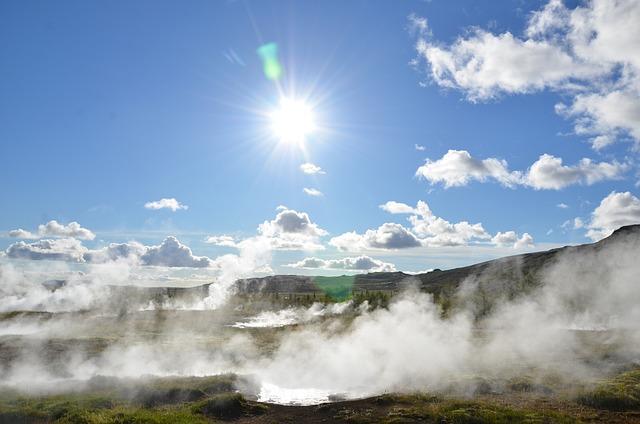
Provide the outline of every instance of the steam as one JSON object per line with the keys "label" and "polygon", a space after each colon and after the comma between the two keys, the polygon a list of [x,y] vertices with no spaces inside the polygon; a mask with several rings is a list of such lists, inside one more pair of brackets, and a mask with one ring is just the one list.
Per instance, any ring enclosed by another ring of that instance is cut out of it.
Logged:
{"label": "steam", "polygon": [[[353,308],[353,301],[344,302],[326,305],[318,302],[313,303],[309,308],[298,307],[298,308],[291,307],[277,311],[265,311],[243,322],[236,322],[232,327],[241,328],[272,328],[312,322],[322,317],[340,315]],[[358,307],[356,311],[366,311],[368,304],[366,301]]]}
{"label": "steam", "polygon": [[[96,268],[83,275],[67,270],[68,285],[50,292],[24,271],[6,263],[0,266],[1,310],[89,311],[81,319],[76,313],[39,316],[20,314],[0,321],[0,352],[12,342],[20,354],[0,367],[0,381],[21,390],[51,389],[63,382],[88,379],[97,375],[128,377],[180,375],[207,375],[230,372],[251,375],[261,384],[259,399],[286,402],[312,403],[325,401],[337,393],[351,398],[391,391],[432,390],[454,390],[473,394],[473,384],[467,376],[501,380],[525,374],[541,378],[550,374],[573,381],[586,381],[623,364],[640,361],[640,299],[639,239],[623,238],[591,251],[568,249],[541,274],[541,282],[527,290],[490,269],[463,282],[453,297],[453,306],[446,314],[433,297],[414,288],[395,296],[388,308],[371,309],[348,302],[326,305],[260,310],[261,303],[243,305],[254,314],[231,308],[235,279],[269,263],[268,248],[259,243],[247,244],[240,254],[219,258],[218,282],[211,285],[208,294],[189,308],[166,304],[159,308],[125,315],[105,314],[106,282],[126,281],[132,273],[125,262],[118,268]],[[54,363],[47,354],[48,340],[55,337],[73,341]],[[104,332],[107,327],[118,342],[86,347],[81,342]],[[18,342],[7,339],[8,334],[22,334]],[[518,258],[506,260],[518,269]],[[268,328],[279,328],[275,333],[266,332]],[[282,328],[298,323],[295,329]]]}

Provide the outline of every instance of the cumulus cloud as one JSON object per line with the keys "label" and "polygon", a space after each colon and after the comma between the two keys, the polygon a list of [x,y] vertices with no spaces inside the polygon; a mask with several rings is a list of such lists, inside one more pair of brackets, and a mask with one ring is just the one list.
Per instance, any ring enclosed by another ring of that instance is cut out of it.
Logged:
{"label": "cumulus cloud", "polygon": [[134,241],[123,243],[112,243],[103,248],[92,250],[87,248],[78,240],[74,238],[56,239],[45,239],[30,243],[20,241],[9,246],[5,252],[8,258],[35,260],[56,260],[81,263],[94,263],[98,264],[121,260],[127,260],[134,264],[150,266],[181,267],[192,267],[196,268],[207,267],[211,266],[211,261],[208,257],[194,255],[189,247],[181,243],[174,236],[168,236],[159,246],[146,246]]}
{"label": "cumulus cloud", "polygon": [[[432,41],[429,32],[418,32],[416,47],[418,57],[414,63],[425,62],[431,80],[442,87],[460,90],[473,102],[496,98],[503,94],[522,94],[548,89],[567,95],[572,99],[569,105],[559,104],[556,110],[564,116],[574,119],[576,133],[590,136],[593,148],[600,149],[612,143],[621,136],[629,135],[640,144],[640,25],[640,3],[634,0],[592,0],[569,10],[560,0],[550,0],[543,8],[532,13],[521,37],[508,32],[496,34],[480,29],[471,30],[448,45]],[[415,18],[409,20],[411,26]]]}
{"label": "cumulus cloud", "polygon": [[414,146],[415,150],[420,151],[425,151],[426,149],[426,147],[422,145],[416,144],[414,144]]}
{"label": "cumulus cloud", "polygon": [[34,239],[38,238],[38,235],[28,231],[21,228],[18,229],[9,231],[8,233],[9,237],[15,238],[28,239]]}
{"label": "cumulus cloud", "polygon": [[530,234],[526,233],[519,237],[514,231],[508,231],[504,232],[498,232],[490,241],[497,246],[504,247],[509,246],[513,247],[517,249],[520,248],[533,247],[534,245],[533,239]]}
{"label": "cumulus cloud", "polygon": [[234,237],[227,235],[221,235],[219,236],[210,236],[205,239],[205,242],[211,244],[228,247],[237,247],[237,244],[234,238]]}
{"label": "cumulus cloud", "polygon": [[325,171],[319,166],[309,162],[300,165],[300,169],[303,173],[311,175],[318,174],[325,174]]}
{"label": "cumulus cloud", "polygon": [[628,165],[619,163],[615,161],[611,162],[601,162],[597,163],[584,157],[577,165],[569,166],[563,165],[562,159],[548,154],[543,154],[530,168],[527,173],[525,184],[535,189],[553,189],[558,190],[573,184],[582,184],[591,185],[599,181],[620,179],[624,173],[629,169]]}
{"label": "cumulus cloud", "polygon": [[106,247],[99,249],[86,251],[83,255],[83,261],[87,263],[105,263],[123,260],[127,260],[134,264],[140,263],[140,257],[145,254],[148,248],[140,243],[133,241],[125,243],[111,243]]}
{"label": "cumulus cloud", "polygon": [[593,240],[596,241],[608,236],[615,230],[622,226],[640,223],[640,199],[629,192],[616,192],[614,191],[604,198],[599,205],[592,213],[588,228],[587,236]]}
{"label": "cumulus cloud", "polygon": [[147,248],[145,253],[140,258],[142,265],[174,267],[209,267],[212,261],[206,257],[194,256],[190,248],[179,242],[174,236],[168,236],[159,246],[151,246]]}
{"label": "cumulus cloud", "polygon": [[411,214],[415,213],[415,209],[411,206],[404,203],[393,201],[389,201],[379,206],[383,210],[392,214]]}
{"label": "cumulus cloud", "polygon": [[174,198],[162,198],[162,199],[145,203],[144,207],[147,209],[153,210],[168,209],[174,212],[178,210],[187,210],[188,206],[181,203]]}
{"label": "cumulus cloud", "polygon": [[313,188],[305,188],[307,187],[303,188],[304,193],[310,196],[315,197],[322,197],[323,195],[323,194],[320,190]]}
{"label": "cumulus cloud", "polygon": [[532,236],[528,233],[524,233],[514,244],[514,248],[518,249],[521,248],[527,248],[534,247],[534,241]]}
{"label": "cumulus cloud", "polygon": [[439,46],[424,39],[419,40],[416,47],[421,58],[426,60],[429,65],[431,78],[440,86],[464,90],[470,100],[475,101],[493,98],[502,93],[528,93],[551,87],[561,87],[576,77],[587,78],[599,75],[602,71],[574,58],[560,47],[547,40],[520,39],[508,32],[497,35],[477,28],[468,38],[459,38],[450,46]]}
{"label": "cumulus cloud", "polygon": [[258,226],[258,236],[269,239],[272,249],[289,250],[320,250],[325,248],[319,243],[319,238],[328,234],[324,229],[320,228],[317,224],[312,222],[307,213],[294,210],[283,206],[278,208],[279,211],[274,220],[264,222]]}
{"label": "cumulus cloud", "polygon": [[564,203],[560,203],[556,205],[557,207],[561,209],[566,209],[570,207],[566,204]]}
{"label": "cumulus cloud", "polygon": [[556,107],[556,111],[564,116],[576,118],[575,131],[579,134],[592,135],[591,142],[594,149],[600,150],[614,143],[620,133],[626,131],[636,140],[636,144],[640,142],[640,81],[637,87],[603,93],[583,94],[575,96],[574,103],[568,106],[559,103]]}
{"label": "cumulus cloud", "polygon": [[445,188],[468,185],[471,181],[484,182],[490,180],[496,181],[507,187],[526,186],[539,190],[558,190],[574,184],[580,184],[591,185],[599,181],[620,179],[630,167],[626,164],[615,161],[609,162],[595,162],[585,157],[575,165],[570,166],[564,165],[562,159],[548,154],[543,154],[531,165],[527,171],[510,171],[506,161],[495,158],[489,158],[481,160],[473,158],[469,152],[464,150],[449,150],[442,158],[434,161],[427,159],[426,163],[417,169],[416,175],[428,181],[432,184],[442,183]]}
{"label": "cumulus cloud", "polygon": [[421,242],[412,232],[401,225],[396,223],[384,223],[379,228],[367,230],[364,234],[361,235],[354,232],[348,232],[333,238],[328,243],[342,251],[356,251],[373,249],[394,250],[417,247],[421,246]]}
{"label": "cumulus cloud", "polygon": [[397,270],[393,264],[384,262],[365,255],[354,257],[347,257],[339,259],[332,259],[328,260],[312,257],[306,258],[298,262],[286,265],[289,267],[303,269],[324,269],[347,270],[374,272],[391,272]]}
{"label": "cumulus cloud", "polygon": [[481,223],[471,223],[463,221],[453,223],[435,215],[425,201],[419,201],[415,207],[397,201],[388,201],[378,207],[392,214],[407,214],[411,228],[406,228],[400,224],[392,223],[385,223],[377,229],[368,230],[363,234],[348,232],[333,238],[328,243],[342,251],[357,251],[379,249],[392,250],[422,246],[429,247],[464,246],[473,243],[483,243],[491,241],[495,245],[502,246],[511,245],[515,248],[533,246],[533,238],[526,233],[519,237],[514,231],[499,233],[494,238],[486,231]]}
{"label": "cumulus cloud", "polygon": [[39,260],[57,260],[71,262],[84,262],[84,255],[88,250],[79,240],[72,238],[65,238],[61,239],[45,239],[30,243],[20,241],[9,246],[5,252],[7,257],[14,259]]}
{"label": "cumulus cloud", "polygon": [[431,210],[426,202],[422,201],[418,201],[414,214],[409,217],[413,232],[420,237],[423,244],[429,246],[457,246],[466,245],[473,241],[489,240],[490,236],[483,227],[481,223],[472,224],[466,221],[452,223],[442,218],[435,215]]}
{"label": "cumulus cloud", "polygon": [[48,237],[75,238],[85,240],[92,240],[95,238],[95,234],[91,231],[83,227],[78,223],[74,221],[66,225],[60,223],[55,220],[52,220],[44,224],[39,225],[36,233],[21,229],[13,230],[8,233],[10,237],[28,239],[36,239]]}
{"label": "cumulus cloud", "polygon": [[462,150],[449,150],[442,158],[434,161],[427,159],[424,165],[420,166],[416,172],[416,176],[423,178],[430,182],[431,184],[442,183],[446,188],[466,185],[473,180],[484,182],[488,179],[493,179],[506,186],[511,187],[516,184],[522,179],[520,173],[513,173],[508,170],[508,165],[506,161],[493,158],[479,160],[472,157],[469,152]]}

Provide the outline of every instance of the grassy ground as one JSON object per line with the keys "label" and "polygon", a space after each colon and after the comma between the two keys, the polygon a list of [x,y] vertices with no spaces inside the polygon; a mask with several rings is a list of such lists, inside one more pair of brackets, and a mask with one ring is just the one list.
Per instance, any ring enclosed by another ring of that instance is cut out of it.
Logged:
{"label": "grassy ground", "polygon": [[0,423],[196,423],[232,421],[238,423],[325,423],[330,422],[353,423],[556,423],[604,422],[611,423],[640,423],[640,405],[638,401],[640,370],[636,369],[621,374],[601,383],[592,390],[583,392],[575,398],[549,393],[532,392],[518,385],[505,393],[481,395],[466,399],[449,396],[422,394],[390,395],[314,406],[288,406],[264,404],[247,399],[233,390],[236,386],[249,383],[232,375],[195,378],[170,378],[141,380],[127,380],[108,378],[94,378],[75,393],[54,395],[28,396],[6,390],[0,393]]}
{"label": "grassy ground", "polygon": [[[640,423],[640,369],[633,368],[586,388],[573,384],[568,390],[566,382],[540,378],[540,370],[531,370],[538,378],[527,378],[523,368],[521,377],[507,381],[495,381],[472,375],[451,383],[453,387],[475,387],[467,398],[454,390],[436,395],[424,394],[391,395],[306,407],[261,404],[234,392],[239,387],[245,393],[256,392],[249,381],[230,375],[195,378],[171,378],[136,380],[97,377],[78,385],[65,383],[65,394],[29,396],[0,388],[0,423],[195,423],[232,421],[236,423],[414,423],[565,423],[582,422],[605,423]],[[132,312],[123,317],[78,313],[65,314],[23,313],[0,314],[0,321],[7,329],[11,323],[47,325],[46,330],[33,334],[7,334],[0,337],[0,370],[10,366],[22,352],[28,352],[53,368],[67,369],[69,353],[82,351],[89,358],[95,357],[114,344],[131,345],[138,342],[162,344],[164,352],[177,349],[181,351],[193,347],[213,351],[238,335],[250,336],[257,349],[268,355],[279,343],[281,336],[305,327],[300,325],[283,328],[239,329],[227,326],[239,320],[245,320],[265,307],[278,309],[281,302],[300,307],[318,300],[312,295],[293,297],[286,295],[236,310],[237,304],[225,311],[152,311]],[[592,360],[603,361],[608,358],[613,365],[619,365],[612,353],[615,349],[608,336],[584,332],[581,336]],[[389,300],[383,292],[367,291],[351,294],[355,304],[365,301],[383,307]],[[343,323],[349,323],[356,314],[347,314],[339,319]],[[335,320],[329,319],[313,325],[333,325]]]}
{"label": "grassy ground", "polygon": [[617,411],[640,411],[640,369],[634,369],[623,373],[611,379],[600,382],[594,389],[581,394],[578,398],[580,403],[596,408]]}

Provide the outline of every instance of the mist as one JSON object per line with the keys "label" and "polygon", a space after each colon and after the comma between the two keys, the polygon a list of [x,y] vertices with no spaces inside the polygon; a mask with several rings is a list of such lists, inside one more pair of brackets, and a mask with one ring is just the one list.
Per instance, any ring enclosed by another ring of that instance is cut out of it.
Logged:
{"label": "mist", "polygon": [[[452,297],[454,305],[446,311],[433,295],[420,291],[418,280],[411,277],[402,284],[407,288],[393,297],[387,307],[371,307],[367,302],[357,305],[352,301],[281,307],[277,302],[237,300],[233,282],[244,274],[240,270],[255,267],[263,256],[252,253],[245,259],[229,259],[229,268],[200,298],[157,301],[115,298],[111,283],[126,281],[131,275],[130,264],[99,265],[82,274],[64,268],[68,283],[53,291],[42,286],[41,281],[9,264],[1,264],[2,297],[0,311],[10,313],[0,324],[3,357],[0,378],[4,385],[21,391],[34,392],[78,389],[93,377],[141,378],[148,376],[203,376],[233,372],[256,381],[258,399],[277,402],[318,403],[337,395],[352,398],[389,392],[446,391],[472,396],[481,378],[496,390],[510,378],[526,375],[539,382],[549,377],[573,381],[590,381],[630,363],[640,363],[640,300],[638,239],[628,238],[602,248],[585,251],[568,248],[541,272],[541,282],[524,291],[517,281],[478,274],[463,280]],[[53,340],[71,340],[67,347],[52,349]],[[109,334],[109,342],[98,337]],[[518,267],[517,257],[509,262]]]}

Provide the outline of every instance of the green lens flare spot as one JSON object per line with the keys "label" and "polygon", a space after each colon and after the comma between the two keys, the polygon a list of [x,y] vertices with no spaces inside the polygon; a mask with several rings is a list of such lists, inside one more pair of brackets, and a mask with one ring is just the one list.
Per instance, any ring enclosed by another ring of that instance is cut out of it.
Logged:
{"label": "green lens flare spot", "polygon": [[258,48],[257,51],[258,54],[262,60],[263,64],[263,71],[265,75],[268,79],[275,80],[279,79],[282,74],[282,67],[278,59],[278,47],[276,43],[268,43]]}
{"label": "green lens flare spot", "polygon": [[324,294],[334,301],[339,301],[339,302],[347,300],[351,298],[355,280],[355,276],[338,276],[336,277],[314,277],[313,281],[318,288],[324,292]]}

